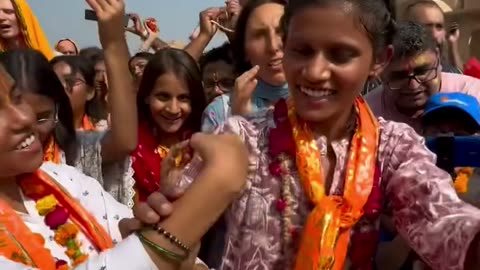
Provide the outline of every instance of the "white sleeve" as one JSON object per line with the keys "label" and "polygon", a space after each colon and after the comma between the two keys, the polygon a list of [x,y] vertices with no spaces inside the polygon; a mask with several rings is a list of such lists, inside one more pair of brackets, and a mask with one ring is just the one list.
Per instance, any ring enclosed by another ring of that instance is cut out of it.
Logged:
{"label": "white sleeve", "polygon": [[[148,255],[140,241],[136,236],[132,235],[119,243],[113,248],[107,251],[101,253],[97,256],[90,258],[84,263],[74,268],[74,270],[106,270],[110,269],[127,270],[135,269],[142,270],[158,270]],[[0,257],[0,269],[5,270],[38,270],[38,269],[26,266],[9,260],[4,257]]]}

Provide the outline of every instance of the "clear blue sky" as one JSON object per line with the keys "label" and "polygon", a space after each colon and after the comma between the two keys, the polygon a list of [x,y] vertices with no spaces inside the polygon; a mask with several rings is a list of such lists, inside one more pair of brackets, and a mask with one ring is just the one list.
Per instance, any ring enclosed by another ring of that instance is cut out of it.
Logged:
{"label": "clear blue sky", "polygon": [[[84,20],[84,9],[89,8],[85,0],[27,0],[41,24],[52,46],[54,45],[57,40],[68,37],[74,39],[80,47],[99,45],[96,24],[93,22]],[[153,17],[157,19],[161,31],[160,36],[164,41],[176,40],[180,40],[187,43],[189,35],[198,23],[198,14],[202,10],[212,6],[220,6],[224,5],[224,0],[126,0],[127,12],[137,12],[142,18]],[[128,39],[131,50],[137,49],[140,44],[137,37],[128,33]],[[218,34],[212,44],[219,45],[224,39],[222,34]]]}

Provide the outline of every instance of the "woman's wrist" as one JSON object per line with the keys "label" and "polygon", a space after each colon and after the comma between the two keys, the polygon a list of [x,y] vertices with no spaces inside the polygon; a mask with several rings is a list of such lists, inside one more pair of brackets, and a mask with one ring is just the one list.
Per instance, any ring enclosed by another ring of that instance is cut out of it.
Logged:
{"label": "woman's wrist", "polygon": [[166,238],[155,231],[150,229],[136,233],[140,240],[142,244],[154,263],[160,268],[165,265],[178,265],[188,258],[188,254],[179,247],[172,243]]}

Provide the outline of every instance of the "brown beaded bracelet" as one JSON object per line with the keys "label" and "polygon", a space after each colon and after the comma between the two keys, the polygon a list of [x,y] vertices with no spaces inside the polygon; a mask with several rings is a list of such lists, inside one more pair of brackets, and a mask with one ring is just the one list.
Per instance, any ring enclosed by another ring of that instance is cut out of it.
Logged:
{"label": "brown beaded bracelet", "polygon": [[165,237],[173,244],[188,254],[191,252],[191,249],[184,244],[176,237],[169,232],[164,229],[157,224],[156,223],[153,227],[154,230]]}

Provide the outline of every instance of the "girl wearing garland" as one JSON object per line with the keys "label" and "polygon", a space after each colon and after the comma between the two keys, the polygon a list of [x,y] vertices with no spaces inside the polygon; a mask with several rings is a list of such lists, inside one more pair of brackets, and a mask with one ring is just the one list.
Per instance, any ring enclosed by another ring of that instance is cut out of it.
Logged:
{"label": "girl wearing garland", "polygon": [[0,16],[0,22],[7,27],[2,29],[2,33],[0,35],[0,52],[14,49],[27,48],[38,50],[43,53],[46,58],[50,60],[54,57],[53,51],[49,44],[47,39],[36,17],[32,11],[26,0],[0,0],[0,8],[2,12]]}
{"label": "girl wearing garland", "polygon": [[[285,44],[284,68],[291,96],[290,100],[278,102],[272,110],[255,116],[256,125],[234,116],[218,129],[216,133],[235,133],[242,137],[250,153],[250,170],[246,187],[241,198],[234,202],[225,215],[227,227],[221,270],[230,269],[294,269],[298,270],[323,269],[374,269],[374,258],[379,241],[379,217],[382,212],[391,210],[398,231],[429,266],[435,269],[479,269],[480,210],[461,201],[455,193],[450,176],[435,165],[435,157],[425,146],[422,138],[406,125],[375,118],[360,94],[366,81],[379,75],[392,55],[391,40],[395,27],[387,8],[380,0],[290,0],[286,7],[284,18]],[[197,166],[202,162],[195,158],[177,186],[183,187],[191,183]],[[247,83],[255,83],[255,75],[248,77]]]}
{"label": "girl wearing garland", "polygon": [[[58,77],[45,57],[40,53],[31,49],[24,49],[10,50],[0,55],[0,61],[17,83],[18,89],[34,109],[38,119],[39,132],[45,155],[44,161],[74,166],[80,171],[98,180],[108,192],[112,194],[116,199],[125,204],[133,205],[133,170],[123,170],[129,167],[128,155],[137,147],[137,133],[131,131],[137,129],[137,113],[135,100],[136,95],[128,66],[129,53],[124,34],[124,24],[116,17],[112,19],[99,21],[99,36],[104,52],[107,71],[111,79],[109,100],[111,112],[111,122],[108,130],[101,131],[97,130],[93,131],[91,126],[85,130],[75,133],[74,117],[68,96]],[[117,17],[125,14],[123,10],[115,10]]]}
{"label": "girl wearing garland", "polygon": [[[206,269],[202,263],[195,259],[198,248],[193,248],[209,227],[237,196],[245,183],[247,167],[247,154],[241,141],[235,136],[200,135],[192,137],[189,145],[207,164],[198,181],[216,191],[214,196],[202,186],[192,188],[172,206],[167,209],[159,206],[165,198],[158,193],[150,195],[146,204],[141,204],[134,210],[136,219],[128,207],[117,202],[104,190],[95,179],[86,176],[66,165],[42,162],[42,149],[36,129],[35,114],[4,69],[0,68],[0,222],[0,270],[46,270],[131,269],[146,270],[160,269],[164,270],[175,269],[195,270]],[[220,167],[233,173],[235,177],[227,177],[213,169]],[[170,165],[175,156],[169,156],[166,163]],[[226,164],[224,154],[228,154],[230,161]],[[160,217],[170,213],[170,217],[161,220]],[[98,5],[99,0],[90,2]]]}

